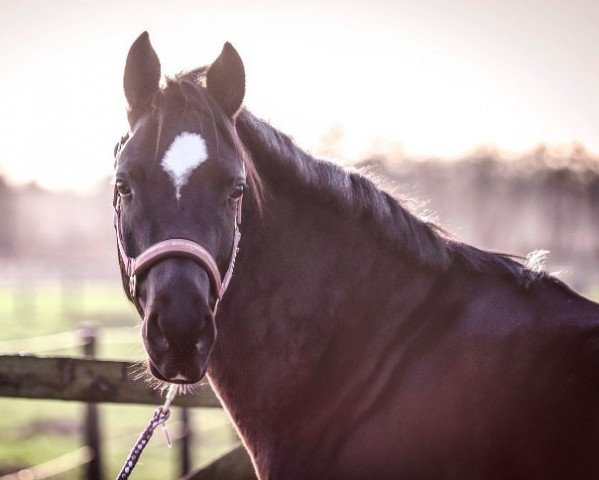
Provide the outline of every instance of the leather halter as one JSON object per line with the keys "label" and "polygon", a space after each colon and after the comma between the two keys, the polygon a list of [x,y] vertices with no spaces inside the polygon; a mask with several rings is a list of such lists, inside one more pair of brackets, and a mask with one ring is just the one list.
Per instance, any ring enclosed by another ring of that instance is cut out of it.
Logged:
{"label": "leather halter", "polygon": [[[113,200],[114,213],[113,220],[117,241],[121,269],[128,279],[128,289],[127,293],[130,299],[136,306],[141,313],[142,309],[137,296],[137,277],[147,272],[150,268],[163,259],[175,257],[188,258],[199,264],[205,271],[210,279],[211,291],[216,300],[212,312],[215,316],[218,304],[225,292],[232,277],[236,258],[239,248],[242,205],[242,196],[237,201],[234,230],[233,245],[229,265],[222,280],[217,264],[212,255],[200,244],[191,240],[180,238],[167,239],[154,244],[143,251],[136,257],[129,257],[125,250],[122,237],[120,217],[121,209],[121,199],[115,185]],[[115,147],[115,159],[117,159],[128,137],[127,133]]]}

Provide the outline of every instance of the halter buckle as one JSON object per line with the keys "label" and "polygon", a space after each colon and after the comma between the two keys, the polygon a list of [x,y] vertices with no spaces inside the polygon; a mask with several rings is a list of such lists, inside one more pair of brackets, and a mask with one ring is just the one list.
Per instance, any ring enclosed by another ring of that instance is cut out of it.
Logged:
{"label": "halter buckle", "polygon": [[129,291],[131,298],[135,298],[136,296],[136,292],[137,276],[132,274],[129,278]]}

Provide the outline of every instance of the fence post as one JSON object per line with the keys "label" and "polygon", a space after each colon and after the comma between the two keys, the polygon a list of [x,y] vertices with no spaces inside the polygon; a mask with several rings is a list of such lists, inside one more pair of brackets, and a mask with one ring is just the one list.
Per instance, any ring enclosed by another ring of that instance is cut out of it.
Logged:
{"label": "fence post", "polygon": [[[98,405],[94,403],[88,403],[85,406],[84,439],[85,444],[91,449],[92,453],[91,461],[87,463],[85,479],[89,480],[103,480],[100,424],[99,419]],[[97,329],[93,324],[84,325],[81,331],[81,335],[83,342],[83,353],[86,358],[94,358],[96,354],[96,347]]]}
{"label": "fence post", "polygon": [[181,469],[180,474],[181,478],[191,471],[191,445],[193,437],[190,419],[190,413],[189,408],[183,407],[179,410],[181,411],[182,433],[180,440],[180,462]]}

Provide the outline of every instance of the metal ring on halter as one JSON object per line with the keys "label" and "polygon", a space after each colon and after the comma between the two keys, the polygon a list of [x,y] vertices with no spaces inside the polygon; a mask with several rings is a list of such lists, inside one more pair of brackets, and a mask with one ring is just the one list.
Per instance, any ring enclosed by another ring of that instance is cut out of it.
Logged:
{"label": "metal ring on halter", "polygon": [[129,278],[129,292],[132,298],[136,298],[137,275],[131,275]]}

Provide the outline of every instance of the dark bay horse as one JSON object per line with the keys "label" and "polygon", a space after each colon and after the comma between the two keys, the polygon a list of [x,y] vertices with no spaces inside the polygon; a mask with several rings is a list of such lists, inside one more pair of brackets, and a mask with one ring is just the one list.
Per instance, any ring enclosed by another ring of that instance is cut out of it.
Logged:
{"label": "dark bay horse", "polygon": [[115,204],[119,254],[125,289],[143,319],[142,333],[152,374],[162,381],[186,384],[198,382],[206,373],[247,447],[260,479],[556,479],[599,478],[599,306],[580,296],[557,279],[503,255],[487,252],[454,240],[437,227],[416,217],[392,196],[361,175],[314,158],[297,147],[291,139],[244,109],[245,75],[241,58],[229,43],[212,65],[177,75],[160,86],[160,63],[145,32],[131,46],[123,78],[131,130],[117,151]]}

